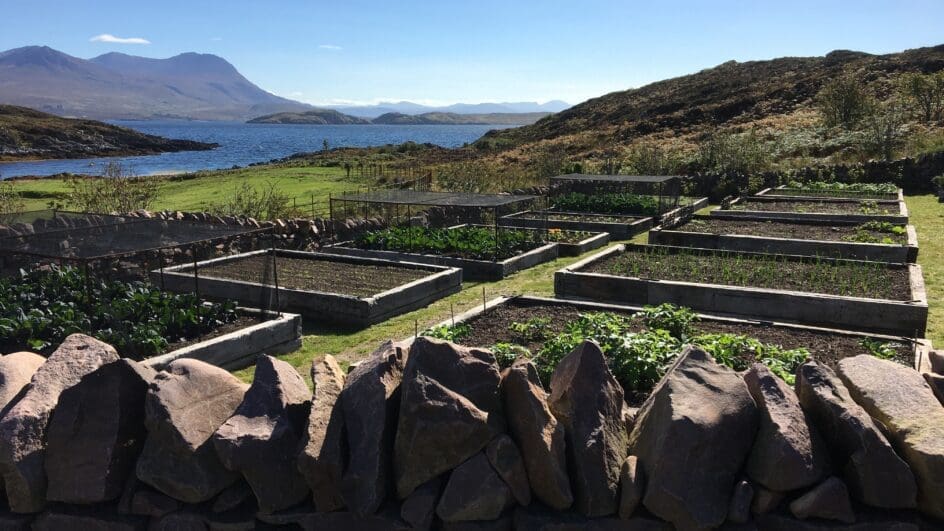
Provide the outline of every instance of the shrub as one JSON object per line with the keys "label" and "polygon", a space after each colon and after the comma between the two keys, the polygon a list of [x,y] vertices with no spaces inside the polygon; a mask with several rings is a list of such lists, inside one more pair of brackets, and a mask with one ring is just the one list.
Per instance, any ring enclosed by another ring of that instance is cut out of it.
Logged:
{"label": "shrub", "polygon": [[816,97],[816,102],[826,127],[840,127],[847,130],[852,130],[873,111],[874,102],[871,96],[865,92],[861,81],[850,75],[845,75],[826,83]]}
{"label": "shrub", "polygon": [[235,188],[232,196],[225,201],[209,205],[208,210],[216,215],[227,216],[240,216],[249,217],[259,220],[272,220],[280,218],[292,217],[294,213],[289,203],[291,197],[277,190],[275,183],[269,182],[260,190],[244,182]]}
{"label": "shrub", "polygon": [[758,136],[754,130],[747,133],[738,134],[732,133],[718,133],[710,134],[699,146],[692,164],[700,171],[709,173],[728,174],[749,174],[764,171],[771,167],[772,151]]}
{"label": "shrub", "polygon": [[7,181],[0,181],[0,214],[14,214],[23,212],[25,208],[24,202],[12,183]]}
{"label": "shrub", "polygon": [[68,183],[69,189],[64,200],[70,207],[82,212],[101,213],[126,213],[144,209],[150,209],[160,195],[160,181],[152,177],[137,177],[116,162],[108,162],[101,177],[72,177]]}
{"label": "shrub", "polygon": [[912,110],[923,118],[927,123],[941,118],[944,111],[944,70],[929,74],[911,73],[902,75],[899,81],[899,91],[904,100],[910,103]]}

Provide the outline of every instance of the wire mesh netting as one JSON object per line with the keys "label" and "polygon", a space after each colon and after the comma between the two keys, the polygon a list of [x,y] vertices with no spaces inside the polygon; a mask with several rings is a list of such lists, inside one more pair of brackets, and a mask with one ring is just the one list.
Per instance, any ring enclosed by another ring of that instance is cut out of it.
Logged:
{"label": "wire mesh netting", "polygon": [[687,178],[682,176],[609,175],[567,174],[550,178],[550,194],[549,201],[555,210],[586,213],[650,216],[661,215],[668,211],[691,203],[693,199],[681,196],[683,181]]}

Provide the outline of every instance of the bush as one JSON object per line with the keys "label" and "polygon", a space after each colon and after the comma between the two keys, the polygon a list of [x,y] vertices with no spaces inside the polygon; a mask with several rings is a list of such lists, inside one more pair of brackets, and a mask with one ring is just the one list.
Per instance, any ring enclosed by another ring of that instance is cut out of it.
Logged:
{"label": "bush", "polygon": [[14,214],[24,212],[25,205],[20,194],[16,190],[13,184],[8,181],[0,181],[0,214]]}
{"label": "bush", "polygon": [[692,163],[698,171],[709,173],[726,174],[749,174],[765,171],[770,168],[772,159],[772,150],[758,136],[753,130],[748,133],[737,134],[733,133],[717,133],[709,135],[704,141],[699,144],[697,152]]}
{"label": "bush", "polygon": [[269,182],[260,190],[245,182],[234,189],[233,195],[224,202],[211,204],[208,209],[211,213],[222,216],[240,216],[249,217],[259,220],[271,220],[282,218],[293,217],[295,213],[289,204],[291,197],[277,190],[275,183]]}
{"label": "bush", "polygon": [[840,127],[847,130],[852,130],[873,111],[874,103],[873,98],[865,92],[861,81],[850,75],[845,75],[826,83],[817,96],[816,102],[826,127]]}
{"label": "bush", "polygon": [[101,213],[123,213],[150,209],[160,195],[160,180],[152,177],[137,177],[116,162],[108,162],[101,177],[73,177],[68,181],[69,188],[65,200],[70,207],[82,212]]}
{"label": "bush", "polygon": [[915,73],[910,73],[902,75],[899,81],[899,91],[904,100],[910,103],[912,111],[922,117],[925,122],[930,122],[941,119],[944,109],[944,70],[934,73],[927,74]]}

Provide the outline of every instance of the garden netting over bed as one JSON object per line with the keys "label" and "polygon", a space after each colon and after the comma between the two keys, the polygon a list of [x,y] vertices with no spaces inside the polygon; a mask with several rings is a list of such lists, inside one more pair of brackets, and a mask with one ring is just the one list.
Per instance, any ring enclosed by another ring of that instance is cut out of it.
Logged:
{"label": "garden netting over bed", "polygon": [[555,210],[586,213],[649,216],[658,216],[689,203],[691,199],[681,196],[683,181],[688,178],[681,176],[607,175],[568,174],[551,177],[549,183],[549,201]]}

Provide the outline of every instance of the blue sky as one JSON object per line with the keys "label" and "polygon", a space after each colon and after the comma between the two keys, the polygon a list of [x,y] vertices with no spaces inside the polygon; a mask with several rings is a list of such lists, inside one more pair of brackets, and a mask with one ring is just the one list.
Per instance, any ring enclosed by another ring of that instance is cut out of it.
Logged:
{"label": "blue sky", "polygon": [[[39,43],[85,59],[114,50],[149,57],[166,57],[190,50],[224,56],[252,81],[273,93],[316,104],[405,100],[427,103],[564,100],[574,104],[598,95],[700,70],[732,59],[742,61],[786,56],[822,55],[836,48],[881,53],[944,43],[944,0],[698,1],[492,1],[300,1],[83,1],[0,0],[0,50]],[[139,43],[108,42],[135,38]]]}

